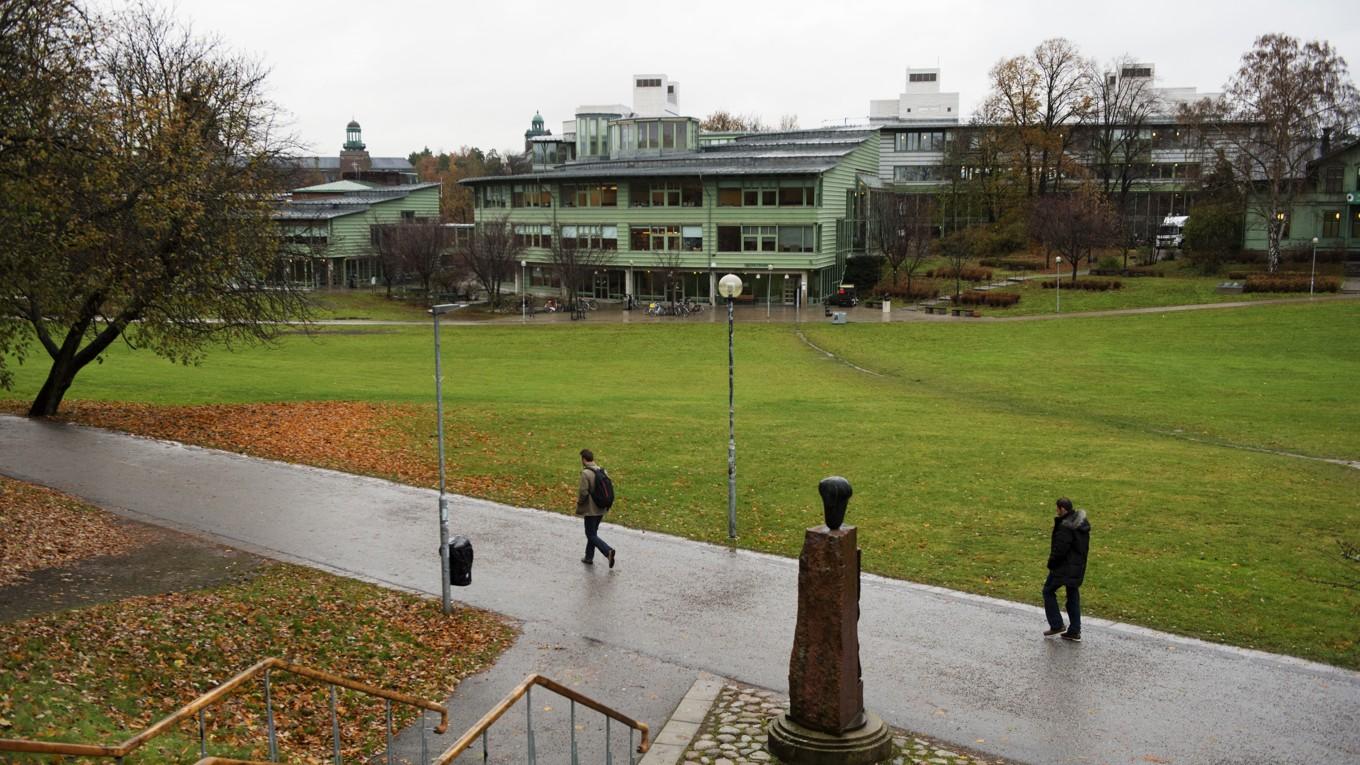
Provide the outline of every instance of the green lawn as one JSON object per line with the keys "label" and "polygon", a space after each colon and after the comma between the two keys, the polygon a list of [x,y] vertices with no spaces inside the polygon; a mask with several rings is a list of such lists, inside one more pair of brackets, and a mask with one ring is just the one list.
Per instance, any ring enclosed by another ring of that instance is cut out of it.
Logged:
{"label": "green lawn", "polygon": [[398,300],[386,298],[384,290],[355,290],[315,291],[308,294],[314,305],[315,319],[324,320],[429,321],[428,305],[420,300]]}
{"label": "green lawn", "polygon": [[[1360,592],[1317,583],[1356,577],[1337,551],[1337,539],[1360,537],[1360,470],[1236,448],[1255,447],[1359,460],[1360,302],[1331,303],[1026,323],[916,323],[807,326],[811,340],[882,376],[870,375],[808,349],[788,325],[746,325],[737,328],[737,406],[740,545],[796,555],[802,528],[820,521],[816,480],[842,473],[856,486],[849,518],[860,526],[867,570],[1031,603],[1038,599],[1053,498],[1066,494],[1092,514],[1094,552],[1084,600],[1093,615],[1360,668],[1355,628]],[[720,542],[726,531],[726,328],[720,324],[449,327],[443,345],[452,464],[564,491],[558,510],[567,511],[576,450],[591,445],[617,479],[620,499],[614,522]],[[174,403],[333,399],[428,402],[432,393],[429,330],[424,327],[288,338],[281,349],[212,354],[201,368],[177,367],[119,346],[107,362],[80,375],[70,396]],[[19,368],[19,395],[36,390],[40,369]],[[414,438],[429,439],[429,420],[408,424]]]}
{"label": "green lawn", "polygon": [[[1071,277],[1069,271],[1065,276],[1060,296],[1062,313],[1069,313],[1252,300],[1306,297],[1306,294],[1253,293],[1226,294],[1217,292],[1216,288],[1226,277],[1169,276],[1165,277],[1119,277],[1122,289],[1102,292],[1068,289]],[[1021,294],[1020,302],[1009,308],[980,307],[983,315],[1001,317],[1055,313],[1057,302],[1054,289],[1042,287],[1042,281],[1033,280],[1005,290]],[[1112,277],[1098,277],[1080,276],[1078,282],[1107,280]]]}

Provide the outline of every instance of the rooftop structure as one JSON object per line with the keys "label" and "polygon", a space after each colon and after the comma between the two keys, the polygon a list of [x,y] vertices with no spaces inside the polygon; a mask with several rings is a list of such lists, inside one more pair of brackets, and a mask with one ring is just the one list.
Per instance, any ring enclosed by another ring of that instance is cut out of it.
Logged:
{"label": "rooftop structure", "polygon": [[959,121],[959,94],[955,92],[940,92],[940,68],[907,68],[905,90],[894,100],[870,100],[869,115],[871,123],[891,121],[905,122],[945,120],[955,124]]}

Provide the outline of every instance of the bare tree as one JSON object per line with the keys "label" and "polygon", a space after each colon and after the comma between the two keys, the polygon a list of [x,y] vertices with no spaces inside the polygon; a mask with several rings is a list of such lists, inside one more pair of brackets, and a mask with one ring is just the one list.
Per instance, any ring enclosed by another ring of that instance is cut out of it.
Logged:
{"label": "bare tree", "polygon": [[1095,184],[1088,182],[1072,192],[1050,195],[1036,203],[1034,234],[1047,247],[1065,257],[1072,270],[1072,281],[1076,283],[1079,267],[1083,259],[1090,263],[1095,249],[1110,245],[1116,232],[1113,209]]}
{"label": "bare tree", "polygon": [[1163,110],[1162,102],[1148,77],[1126,76],[1126,72],[1137,64],[1129,55],[1113,60],[1104,74],[1092,70],[1089,80],[1092,100],[1090,127],[1085,131],[1089,139],[1089,159],[1104,194],[1114,202],[1120,231],[1118,236],[1126,268],[1129,249],[1136,233],[1127,213],[1131,187],[1151,155],[1151,143],[1142,136],[1152,116]]}
{"label": "bare tree", "polygon": [[[286,321],[307,319],[306,297],[279,275],[282,248],[271,201],[289,143],[278,134],[276,107],[267,99],[264,70],[255,62],[233,55],[148,6],[136,6],[105,21],[97,35],[68,38],[61,58],[51,59],[51,47],[33,51],[47,59],[42,68],[21,72],[7,71],[0,128],[8,132],[10,114],[21,113],[32,136],[49,136],[11,152],[7,135],[0,158],[21,162],[23,170],[0,181],[0,316],[18,321],[0,320],[0,353],[22,356],[23,347],[34,340],[52,357],[49,371],[28,412],[33,416],[53,416],[78,373],[119,340],[181,363],[197,363],[209,347],[272,340],[286,329]],[[60,89],[9,87],[10,76],[43,78],[52,62],[78,64]],[[5,59],[9,56],[13,18],[0,21]],[[60,18],[72,19],[70,5],[34,3],[28,9],[67,8]],[[5,341],[5,331],[26,323],[18,342]],[[6,2],[0,15],[20,7]]]}
{"label": "bare tree", "polygon": [[1045,195],[1074,166],[1067,154],[1074,128],[1088,118],[1091,108],[1088,82],[1090,67],[1071,42],[1063,38],[1053,38],[1038,45],[1030,56],[1017,56],[998,62],[990,72],[992,86],[986,108],[998,117],[1009,143],[1008,149],[1025,181],[1026,195]]}
{"label": "bare tree", "polygon": [[471,273],[487,294],[489,303],[493,311],[500,308],[502,287],[505,282],[512,279],[524,248],[523,239],[515,233],[506,215],[478,223],[471,233],[460,245],[457,255],[463,266]]}
{"label": "bare tree", "polygon": [[1256,38],[1252,49],[1243,55],[1238,72],[1227,82],[1223,95],[1214,101],[1203,101],[1183,110],[1182,117],[1210,135],[1217,155],[1231,163],[1247,198],[1248,210],[1263,224],[1267,235],[1268,270],[1277,271],[1280,260],[1280,243],[1298,195],[1310,189],[1306,184],[1307,163],[1314,158],[1318,140],[1326,129],[1341,135],[1353,128],[1360,101],[1344,60],[1327,41],[1303,42],[1289,35],[1269,34]]}
{"label": "bare tree", "polygon": [[883,255],[891,270],[893,286],[897,284],[899,273],[905,272],[907,280],[907,289],[910,294],[913,276],[929,257],[931,240],[934,231],[936,206],[933,197],[923,194],[904,194],[887,192],[874,194],[872,203],[873,217],[871,232],[873,244]]}
{"label": "bare tree", "polygon": [[402,281],[406,275],[411,275],[420,280],[423,289],[428,296],[432,284],[446,266],[446,254],[450,247],[451,237],[447,228],[436,222],[404,223],[386,224],[376,228],[377,247],[383,267],[388,297],[394,282]]}
{"label": "bare tree", "polygon": [[576,312],[582,299],[581,293],[586,286],[588,278],[610,259],[610,252],[595,245],[598,240],[588,236],[579,236],[583,232],[577,231],[578,236],[570,237],[563,236],[563,226],[553,225],[549,254],[553,266],[560,279],[569,306]]}
{"label": "bare tree", "polygon": [[951,231],[977,223],[995,223],[1013,207],[1021,194],[1015,181],[1016,175],[1008,171],[1014,156],[1008,156],[1008,141],[1000,120],[997,100],[988,100],[976,111],[967,125],[958,131],[954,140],[947,144],[945,162],[950,171],[951,187],[946,195],[941,196],[942,221]]}
{"label": "bare tree", "polygon": [[651,253],[657,270],[662,275],[663,289],[663,299],[671,303],[677,302],[678,298],[681,267],[683,260],[683,251],[677,250],[658,250]]}
{"label": "bare tree", "polygon": [[769,129],[758,115],[752,114],[740,115],[720,108],[711,113],[700,122],[700,128],[707,131],[718,132],[768,132]]}
{"label": "bare tree", "polygon": [[780,117],[779,126],[779,131],[793,131],[799,129],[799,119],[797,114],[785,114]]}
{"label": "bare tree", "polygon": [[953,232],[941,238],[938,245],[938,251],[946,260],[955,279],[955,288],[954,297],[956,302],[961,293],[961,277],[963,270],[976,254],[975,240],[980,229],[976,228],[965,228]]}

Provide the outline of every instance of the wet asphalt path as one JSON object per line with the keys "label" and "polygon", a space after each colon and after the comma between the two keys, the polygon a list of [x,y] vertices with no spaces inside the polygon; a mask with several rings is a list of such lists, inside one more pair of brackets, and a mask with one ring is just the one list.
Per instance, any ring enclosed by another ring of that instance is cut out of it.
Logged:
{"label": "wet asphalt path", "polygon": [[[1086,643],[1075,645],[1041,638],[1041,609],[876,577],[864,577],[861,630],[866,705],[894,725],[1033,763],[1360,763],[1360,674],[1298,660],[1228,648],[1094,619],[1086,620]],[[521,619],[534,641],[575,646],[577,671],[588,672],[592,655],[626,657],[634,672],[655,665],[665,691],[644,702],[636,686],[603,688],[600,701],[638,714],[655,727],[686,685],[674,668],[701,669],[759,686],[785,691],[796,601],[797,561],[605,525],[601,533],[620,550],[618,569],[582,566],[580,521],[561,515],[455,497],[453,529],[474,539],[477,555],[473,587],[454,590],[458,599]],[[204,534],[253,550],[423,592],[439,592],[435,493],[371,479],[78,427],[0,416],[0,473],[57,488],[138,518]],[[536,648],[518,650],[520,669],[534,667]]]}

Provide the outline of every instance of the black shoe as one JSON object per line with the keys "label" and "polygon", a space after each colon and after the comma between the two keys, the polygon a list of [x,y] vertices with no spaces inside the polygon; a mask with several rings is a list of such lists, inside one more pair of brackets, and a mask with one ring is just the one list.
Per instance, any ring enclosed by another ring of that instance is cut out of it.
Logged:
{"label": "black shoe", "polygon": [[1056,635],[1065,631],[1067,627],[1059,627],[1057,628],[1051,628],[1044,631],[1043,634],[1046,637],[1050,637]]}
{"label": "black shoe", "polygon": [[1069,632],[1068,631],[1061,634],[1062,639],[1073,642],[1081,642],[1082,638],[1080,633]]}
{"label": "black shoe", "polygon": [[589,558],[584,558],[584,556],[581,560],[582,563],[588,565],[593,565],[593,560]]}
{"label": "black shoe", "polygon": [[614,568],[615,564],[616,554],[616,550],[611,550],[609,554],[608,553],[609,568]]}

